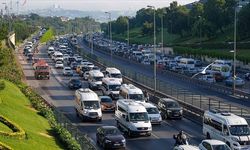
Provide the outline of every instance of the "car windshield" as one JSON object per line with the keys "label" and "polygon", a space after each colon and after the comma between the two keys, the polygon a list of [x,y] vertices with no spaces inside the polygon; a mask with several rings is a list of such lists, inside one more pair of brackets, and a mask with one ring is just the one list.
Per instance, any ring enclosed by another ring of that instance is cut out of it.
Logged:
{"label": "car windshield", "polygon": [[109,85],[109,89],[113,91],[119,91],[120,89],[120,85]]}
{"label": "car windshield", "polygon": [[176,102],[167,102],[167,108],[179,108],[179,104]]}
{"label": "car windshield", "polygon": [[144,95],[142,94],[129,94],[129,99],[135,99],[133,100],[143,101],[144,99]]}
{"label": "car windshield", "polygon": [[223,144],[224,145],[212,145],[213,149],[214,150],[231,150],[227,145]]}
{"label": "car windshield", "polygon": [[148,115],[148,113],[144,112],[142,113],[129,113],[130,117],[130,121],[148,121],[149,120]]}
{"label": "car windshield", "polygon": [[250,130],[248,126],[246,125],[232,125],[234,126],[230,126],[229,128],[231,135],[238,136],[243,136],[250,135]]}
{"label": "car windshield", "polygon": [[104,77],[94,77],[94,80],[97,81],[102,81],[102,78]]}
{"label": "car windshield", "polygon": [[159,110],[155,107],[150,107],[152,108],[146,108],[146,109],[149,115],[150,114],[159,114]]}
{"label": "car windshield", "polygon": [[99,101],[83,101],[84,107],[86,109],[99,109],[100,108]]}
{"label": "car windshield", "polygon": [[120,133],[118,129],[105,129],[105,135],[120,135]]}
{"label": "car windshield", "polygon": [[81,81],[76,79],[72,79],[71,82],[77,84],[81,83]]}
{"label": "car windshield", "polygon": [[106,98],[101,98],[101,102],[110,103],[112,103],[112,99],[110,98],[108,98],[104,97]]}
{"label": "car windshield", "polygon": [[122,78],[122,75],[120,74],[111,74],[111,77],[116,78]]}

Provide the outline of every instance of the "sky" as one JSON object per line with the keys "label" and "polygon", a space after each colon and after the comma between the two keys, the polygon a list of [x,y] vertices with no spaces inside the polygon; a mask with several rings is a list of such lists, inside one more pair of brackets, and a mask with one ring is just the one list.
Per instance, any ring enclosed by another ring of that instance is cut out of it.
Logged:
{"label": "sky", "polygon": [[[144,8],[148,5],[151,5],[156,7],[156,8],[169,6],[169,5],[173,0],[0,0],[0,9],[4,8],[4,4],[1,3],[6,3],[10,5],[10,1],[12,1],[12,5],[13,9],[17,9],[17,1],[19,2],[19,10],[27,10],[36,9],[51,8],[54,6],[60,7],[64,9],[76,10],[89,11],[102,11],[121,10],[119,11],[128,10],[138,10],[142,8]],[[190,3],[196,1],[194,0],[175,0],[181,5]]]}

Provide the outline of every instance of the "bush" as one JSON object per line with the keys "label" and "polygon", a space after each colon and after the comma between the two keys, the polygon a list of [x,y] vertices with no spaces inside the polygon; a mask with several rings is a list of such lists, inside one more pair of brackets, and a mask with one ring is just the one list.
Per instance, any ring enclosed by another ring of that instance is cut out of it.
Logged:
{"label": "bush", "polygon": [[5,82],[4,81],[0,81],[0,91],[3,90],[4,90],[5,86]]}

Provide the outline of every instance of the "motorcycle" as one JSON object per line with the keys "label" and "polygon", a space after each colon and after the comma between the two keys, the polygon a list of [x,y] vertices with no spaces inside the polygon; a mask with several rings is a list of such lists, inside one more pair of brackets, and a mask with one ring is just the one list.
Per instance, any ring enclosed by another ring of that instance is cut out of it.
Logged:
{"label": "motorcycle", "polygon": [[185,145],[189,145],[188,139],[185,134],[183,135],[181,135],[183,136],[179,138],[178,135],[173,135],[173,139],[175,139],[175,141],[176,141],[174,146]]}

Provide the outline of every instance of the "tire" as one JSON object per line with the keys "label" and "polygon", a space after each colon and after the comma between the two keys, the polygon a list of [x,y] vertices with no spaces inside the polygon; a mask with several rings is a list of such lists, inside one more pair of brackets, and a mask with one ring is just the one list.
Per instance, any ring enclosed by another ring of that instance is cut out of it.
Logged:
{"label": "tire", "polygon": [[207,131],[206,138],[207,139],[211,139],[211,137],[209,133]]}

